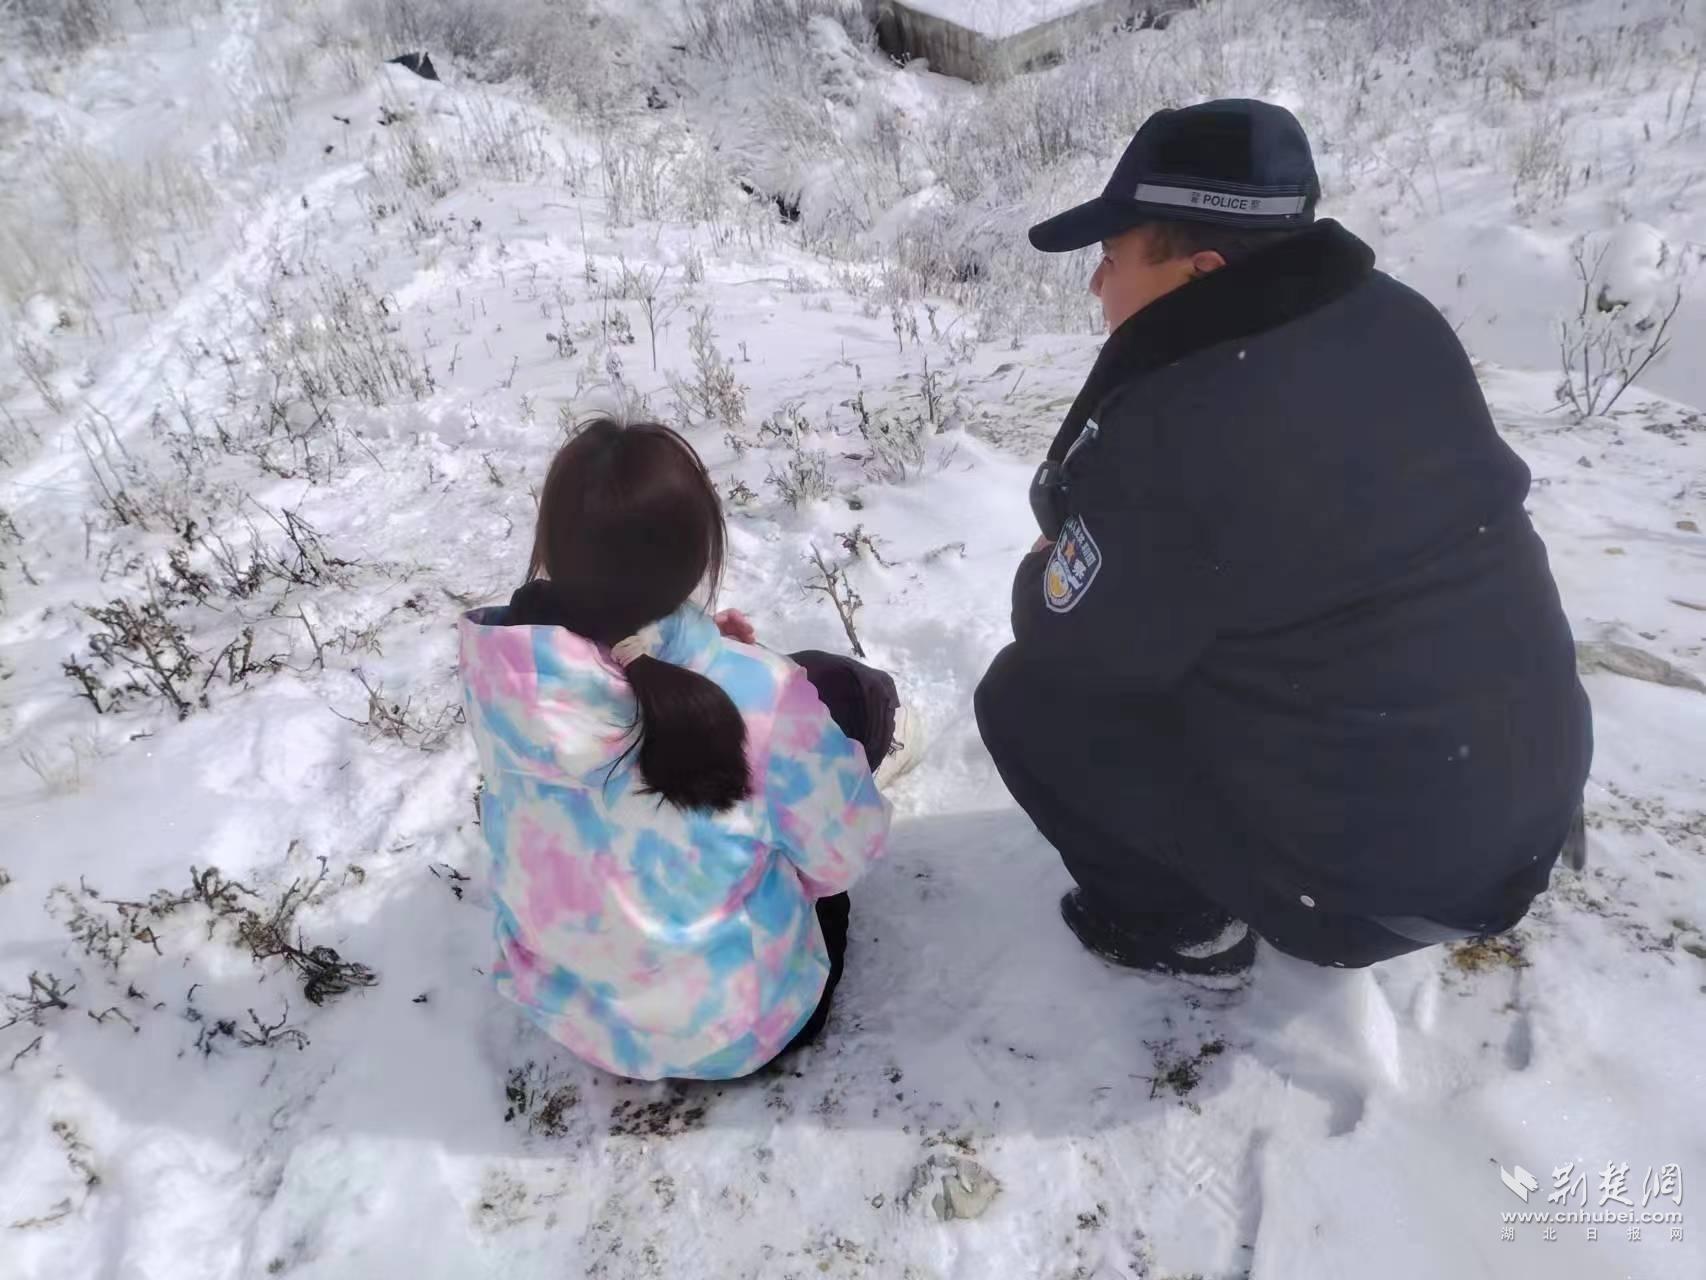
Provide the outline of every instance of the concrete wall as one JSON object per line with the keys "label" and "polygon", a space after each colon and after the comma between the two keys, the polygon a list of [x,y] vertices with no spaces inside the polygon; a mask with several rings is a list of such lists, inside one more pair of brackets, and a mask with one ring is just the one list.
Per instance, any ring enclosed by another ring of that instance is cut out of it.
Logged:
{"label": "concrete wall", "polygon": [[924,58],[932,70],[971,81],[984,80],[992,42],[980,34],[934,15],[913,10],[898,0],[886,0],[879,8],[877,25],[880,48],[899,59]]}
{"label": "concrete wall", "polygon": [[1004,38],[992,38],[943,18],[911,8],[904,0],[880,0],[876,19],[880,46],[894,57],[927,59],[933,71],[976,82],[1044,66],[1076,41],[1120,24],[1132,27],[1163,26],[1173,12],[1193,6],[1197,0],[1095,0],[1082,9]]}

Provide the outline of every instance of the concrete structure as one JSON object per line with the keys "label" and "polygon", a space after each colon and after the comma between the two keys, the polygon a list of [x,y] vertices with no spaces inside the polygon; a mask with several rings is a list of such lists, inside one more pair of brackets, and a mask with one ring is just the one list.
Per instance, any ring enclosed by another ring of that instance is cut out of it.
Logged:
{"label": "concrete structure", "polygon": [[1034,69],[1057,60],[1071,44],[1112,28],[1135,29],[1165,26],[1172,13],[1195,4],[1195,0],[878,0],[876,19],[880,46],[894,58],[926,58],[932,70],[976,82]]}

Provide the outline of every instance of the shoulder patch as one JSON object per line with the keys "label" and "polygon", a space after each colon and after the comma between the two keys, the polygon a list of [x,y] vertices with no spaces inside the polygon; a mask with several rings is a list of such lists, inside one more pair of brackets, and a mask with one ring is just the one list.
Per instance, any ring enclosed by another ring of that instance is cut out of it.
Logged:
{"label": "shoulder patch", "polygon": [[1063,526],[1044,571],[1043,588],[1045,606],[1053,612],[1064,613],[1076,607],[1095,580],[1102,563],[1100,550],[1081,516],[1072,516]]}

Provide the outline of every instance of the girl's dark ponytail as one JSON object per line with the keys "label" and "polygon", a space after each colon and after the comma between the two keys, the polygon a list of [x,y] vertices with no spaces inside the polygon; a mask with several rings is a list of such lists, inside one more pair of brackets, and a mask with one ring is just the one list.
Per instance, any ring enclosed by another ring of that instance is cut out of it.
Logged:
{"label": "girl's dark ponytail", "polygon": [[[628,426],[601,419],[582,428],[555,456],[542,489],[529,578],[548,578],[555,618],[577,634],[611,646],[674,612],[707,584],[713,597],[723,568],[725,531],[717,490],[693,448],[670,428],[648,422]],[[684,809],[724,810],[750,795],[745,722],[727,693],[703,674],[642,654],[627,663],[626,674],[638,702],[634,741],[621,759],[634,754],[645,791]]]}
{"label": "girl's dark ponytail", "polygon": [[734,703],[722,688],[698,672],[648,656],[640,656],[629,663],[625,671],[638,703],[636,758],[645,793],[654,794],[682,809],[725,810],[747,797],[751,790],[745,751],[747,726]]}

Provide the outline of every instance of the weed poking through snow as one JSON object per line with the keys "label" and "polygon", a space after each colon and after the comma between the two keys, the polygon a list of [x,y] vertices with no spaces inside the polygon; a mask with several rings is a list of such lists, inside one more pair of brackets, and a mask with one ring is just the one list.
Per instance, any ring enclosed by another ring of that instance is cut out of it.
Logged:
{"label": "weed poking through snow", "polygon": [[580,1101],[578,1089],[571,1083],[556,1081],[549,1067],[541,1067],[530,1061],[523,1066],[514,1068],[509,1072],[505,1088],[506,1108],[504,1122],[524,1121],[528,1133],[553,1138],[562,1138],[568,1132],[570,1113],[576,1109]]}
{"label": "weed poking through snow", "polygon": [[375,686],[359,668],[355,674],[367,696],[366,719],[358,719],[333,710],[339,717],[366,730],[370,739],[389,738],[425,752],[436,752],[447,746],[456,729],[465,723],[465,713],[460,703],[442,705],[432,713],[416,712],[411,696],[399,702],[387,697],[382,685]]}
{"label": "weed poking through snow", "polygon": [[1156,1074],[1150,1077],[1150,1098],[1158,1098],[1167,1090],[1183,1100],[1200,1084],[1203,1071],[1208,1063],[1225,1052],[1226,1044],[1223,1040],[1213,1039],[1203,1044],[1194,1054],[1187,1056],[1174,1056],[1171,1044],[1151,1044]]}
{"label": "weed poking through snow", "polygon": [[0,994],[0,1004],[7,1016],[5,1021],[0,1021],[0,1032],[24,1023],[38,1027],[42,1025],[42,1016],[47,1012],[68,1010],[70,1006],[66,998],[76,990],[77,984],[66,985],[54,975],[32,971],[28,976],[26,991],[19,993]]}
{"label": "weed poking through snow", "polygon": [[831,565],[817,548],[812,547],[811,560],[817,571],[817,578],[806,583],[805,591],[822,593],[830,600],[841,623],[854,656],[863,659],[867,657],[856,630],[855,619],[863,601],[847,576],[847,565]]}
{"label": "weed poking through snow", "polygon": [[1577,312],[1558,322],[1558,339],[1562,377],[1555,391],[1559,404],[1568,405],[1579,420],[1609,414],[1630,386],[1669,351],[1672,341],[1671,325],[1684,300],[1681,284],[1676,286],[1668,304],[1644,309],[1625,299],[1614,298],[1604,270],[1610,242],[1600,247],[1590,260],[1585,240],[1579,236],[1572,244],[1572,259],[1579,288]]}
{"label": "weed poking through snow", "polygon": [[824,500],[833,495],[834,490],[829,475],[829,457],[823,450],[807,449],[795,442],[781,467],[770,465],[765,483],[776,490],[778,494],[789,507],[797,509],[812,502]]}
{"label": "weed poking through snow", "polygon": [[746,406],[746,390],[735,376],[732,361],[724,357],[717,345],[710,310],[707,306],[694,312],[694,322],[689,331],[689,342],[694,361],[694,379],[690,382],[671,374],[668,380],[677,402],[677,420],[684,429],[706,422],[714,422],[733,430],[743,425]]}
{"label": "weed poking through snow", "polygon": [[303,906],[327,897],[328,860],[322,857],[314,880],[295,879],[268,908],[257,909],[261,894],[241,882],[224,876],[215,866],[202,870],[192,867],[189,887],[183,891],[158,890],[143,901],[108,899],[81,880],[76,891],[62,884],[49,894],[49,907],[85,953],[118,971],[133,943],[141,943],[164,955],[161,943],[165,923],[187,909],[199,908],[206,913],[207,939],[212,940],[223,930],[227,942],[248,953],[257,964],[279,961],[297,977],[309,1002],[318,1006],[333,997],[378,983],[378,975],[365,964],[344,960],[334,947],[310,944],[303,936],[297,918]]}

